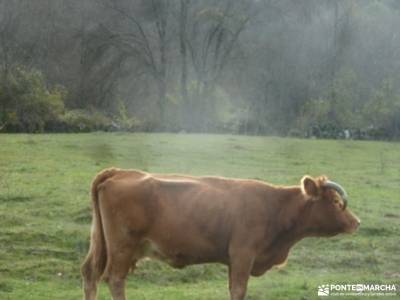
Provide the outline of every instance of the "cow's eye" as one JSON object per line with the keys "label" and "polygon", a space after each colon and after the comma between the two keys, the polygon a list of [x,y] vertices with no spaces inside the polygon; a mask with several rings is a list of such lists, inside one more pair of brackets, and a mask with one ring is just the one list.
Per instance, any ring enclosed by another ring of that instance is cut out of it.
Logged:
{"label": "cow's eye", "polygon": [[334,199],[334,203],[337,204],[339,203],[339,201],[336,197],[336,199]]}

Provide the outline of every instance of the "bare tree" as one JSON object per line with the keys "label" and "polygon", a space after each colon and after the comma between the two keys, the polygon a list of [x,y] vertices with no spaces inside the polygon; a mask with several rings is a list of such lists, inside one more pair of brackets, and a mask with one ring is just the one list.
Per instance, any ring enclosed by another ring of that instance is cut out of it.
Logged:
{"label": "bare tree", "polygon": [[195,78],[193,91],[191,96],[197,106],[195,107],[197,120],[192,121],[193,126],[207,131],[208,124],[205,121],[213,115],[215,100],[213,96],[216,87],[220,82],[224,70],[243,30],[250,19],[252,1],[237,1],[227,0],[225,1],[210,1],[205,4],[192,3],[188,10],[190,23],[186,26],[190,28],[187,35],[187,43],[190,55],[191,64]]}
{"label": "bare tree", "polygon": [[167,82],[166,78],[168,65],[167,56],[169,40],[168,35],[168,25],[170,14],[170,5],[168,1],[154,0],[149,2],[141,1],[132,4],[123,1],[115,0],[105,0],[102,2],[104,7],[116,13],[122,21],[118,26],[112,26],[105,24],[113,37],[112,42],[124,51],[130,52],[135,58],[141,62],[157,83],[158,95],[157,103],[159,112],[160,125],[165,121],[165,107],[167,99]]}

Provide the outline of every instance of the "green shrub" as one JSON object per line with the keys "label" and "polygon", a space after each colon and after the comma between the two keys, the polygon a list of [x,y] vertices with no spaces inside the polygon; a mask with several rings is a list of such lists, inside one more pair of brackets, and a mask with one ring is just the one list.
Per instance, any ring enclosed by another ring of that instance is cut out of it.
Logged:
{"label": "green shrub", "polygon": [[66,90],[60,86],[49,89],[41,72],[31,69],[20,67],[13,68],[7,77],[2,83],[0,87],[0,102],[2,106],[0,114],[0,122],[6,131],[17,132],[42,132],[48,123],[57,121],[64,109],[64,100],[66,96]]}
{"label": "green shrub", "polygon": [[363,110],[365,122],[369,136],[374,139],[383,138],[399,138],[400,134],[400,96],[397,91],[395,83],[392,79],[384,79],[379,89],[375,91],[370,100],[365,103]]}
{"label": "green shrub", "polygon": [[98,130],[108,131],[112,129],[113,125],[111,120],[103,114],[97,111],[75,110],[69,110],[71,111],[66,111],[64,115],[60,118],[61,122],[61,131],[74,132],[88,132]]}
{"label": "green shrub", "polygon": [[122,100],[119,101],[118,110],[118,114],[116,118],[116,122],[113,127],[117,130],[128,131],[136,131],[140,129],[141,127],[141,123],[137,118],[130,116],[127,108],[125,104]]}

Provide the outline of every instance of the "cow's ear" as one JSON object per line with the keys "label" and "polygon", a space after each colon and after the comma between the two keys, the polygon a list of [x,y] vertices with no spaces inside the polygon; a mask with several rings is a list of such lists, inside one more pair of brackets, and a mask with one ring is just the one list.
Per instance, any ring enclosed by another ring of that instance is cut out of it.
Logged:
{"label": "cow's ear", "polygon": [[319,193],[318,186],[317,182],[311,177],[306,175],[306,176],[303,177],[301,181],[301,187],[304,194],[315,197],[318,196]]}

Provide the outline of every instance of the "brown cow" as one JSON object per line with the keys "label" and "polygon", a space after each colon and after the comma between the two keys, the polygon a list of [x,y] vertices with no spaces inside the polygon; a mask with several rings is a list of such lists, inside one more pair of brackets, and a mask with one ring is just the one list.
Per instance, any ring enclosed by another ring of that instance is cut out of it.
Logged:
{"label": "brown cow", "polygon": [[134,170],[106,169],[95,178],[92,186],[93,218],[90,249],[82,268],[85,300],[96,299],[97,284],[101,278],[108,283],[113,299],[118,300],[125,299],[124,284],[128,272],[142,257],[154,257],[162,260],[177,268],[193,264],[217,262],[227,265],[229,269],[229,287],[231,300],[244,300],[249,275],[260,276],[272,267],[285,262],[291,247],[304,237],[319,236],[328,237],[343,233],[352,233],[357,229],[360,223],[359,219],[346,208],[347,196],[342,187],[324,177],[313,178],[304,175],[300,186],[285,187],[272,185],[256,180],[229,179],[218,177],[199,177],[172,175],[151,174]]}

